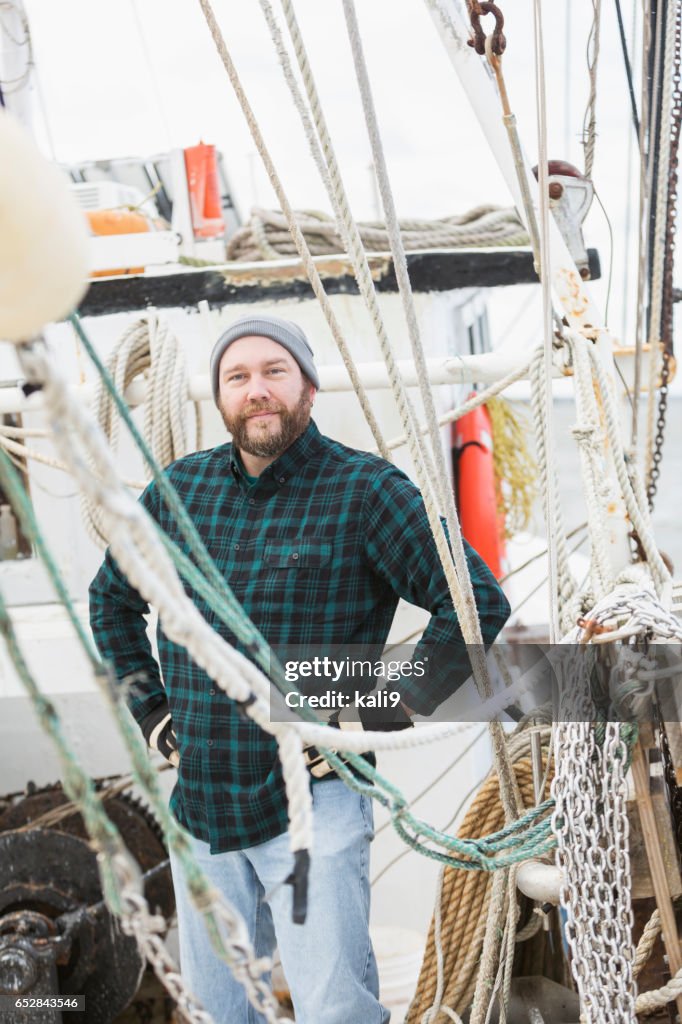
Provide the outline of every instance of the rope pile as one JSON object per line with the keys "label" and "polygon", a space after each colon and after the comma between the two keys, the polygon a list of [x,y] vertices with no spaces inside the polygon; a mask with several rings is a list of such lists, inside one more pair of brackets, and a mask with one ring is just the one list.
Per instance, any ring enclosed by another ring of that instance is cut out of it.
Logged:
{"label": "rope pile", "polygon": [[[506,208],[488,204],[478,206],[464,213],[435,220],[400,220],[400,229],[406,249],[504,247],[525,246],[529,244],[528,236],[514,208]],[[227,257],[231,261],[254,262],[298,255],[285,214],[279,210],[270,210],[254,207],[247,224],[238,229],[228,242]],[[312,255],[338,254],[347,251],[335,218],[318,211],[296,211],[297,221]],[[371,252],[388,252],[390,247],[387,227],[379,221],[357,223],[364,250]]]}

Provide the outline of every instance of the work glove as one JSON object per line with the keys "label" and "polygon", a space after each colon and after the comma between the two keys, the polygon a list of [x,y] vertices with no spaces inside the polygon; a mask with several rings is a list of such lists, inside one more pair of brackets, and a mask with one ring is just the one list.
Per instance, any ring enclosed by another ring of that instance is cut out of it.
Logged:
{"label": "work glove", "polygon": [[148,746],[153,750],[158,751],[173,767],[178,767],[180,758],[177,746],[177,738],[173,728],[171,716],[168,705],[164,703],[150,712],[141,722],[141,729]]}

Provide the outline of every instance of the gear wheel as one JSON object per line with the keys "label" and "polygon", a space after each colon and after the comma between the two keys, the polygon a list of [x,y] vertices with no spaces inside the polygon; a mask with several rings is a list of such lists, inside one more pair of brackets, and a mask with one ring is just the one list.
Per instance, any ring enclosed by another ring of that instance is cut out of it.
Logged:
{"label": "gear wheel", "polygon": [[[107,814],[119,830],[126,846],[144,874],[155,867],[168,856],[162,830],[154,816],[144,802],[126,792],[114,792],[107,797],[107,789],[115,789],[116,778],[96,781],[96,788],[103,798]],[[71,803],[60,782],[37,789],[29,782],[25,794],[14,800],[0,815],[0,833],[11,830],[22,829],[40,819],[40,827],[73,835],[85,840],[89,839],[82,817],[76,809],[67,816],[58,818],[57,812]],[[145,891],[152,911],[157,910],[168,920],[174,913],[175,901],[169,868],[150,880]]]}

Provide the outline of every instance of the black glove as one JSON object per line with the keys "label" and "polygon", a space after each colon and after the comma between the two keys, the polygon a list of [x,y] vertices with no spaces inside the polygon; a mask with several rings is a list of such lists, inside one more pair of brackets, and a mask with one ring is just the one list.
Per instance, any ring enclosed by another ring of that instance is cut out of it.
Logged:
{"label": "black glove", "polygon": [[400,701],[396,707],[362,707],[357,710],[363,729],[367,731],[398,731],[413,727],[413,722]]}
{"label": "black glove", "polygon": [[177,747],[177,738],[172,724],[171,715],[167,704],[164,703],[145,716],[140,725],[144,737],[149,747],[159,752],[168,762],[177,768],[180,759]]}

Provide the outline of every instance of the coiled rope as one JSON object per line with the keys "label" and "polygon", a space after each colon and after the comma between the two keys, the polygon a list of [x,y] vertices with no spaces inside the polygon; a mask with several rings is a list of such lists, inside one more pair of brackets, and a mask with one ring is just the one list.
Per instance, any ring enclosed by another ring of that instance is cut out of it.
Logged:
{"label": "coiled rope", "polygon": [[[158,463],[164,467],[191,451],[201,448],[201,422],[198,402],[194,404],[195,434],[193,447],[190,441],[187,419],[188,385],[187,369],[183,349],[167,322],[154,311],[150,311],[128,328],[117,343],[106,364],[118,390],[122,393],[137,376],[144,373],[147,379],[147,396],[144,408],[144,421],[142,433]],[[96,394],[93,407],[96,418],[113,452],[117,452],[120,430],[120,417],[111,394],[102,378],[98,377]],[[89,534],[102,548],[109,542],[99,507],[83,497],[83,516]],[[144,470],[148,481],[152,478],[151,469],[145,465]]]}
{"label": "coiled rope", "polygon": [[[400,230],[407,250],[528,246],[528,235],[514,208],[504,208],[486,203],[459,215],[454,215],[434,220],[400,220]],[[238,229],[228,242],[227,258],[234,261],[251,262],[280,259],[285,256],[296,256],[298,252],[289,230],[286,216],[281,211],[253,207],[247,223]],[[334,217],[318,211],[302,210],[296,212],[297,221],[312,255],[340,254],[346,250]],[[385,225],[378,221],[358,222],[358,230],[365,250],[369,252],[388,252],[389,236]]]}

